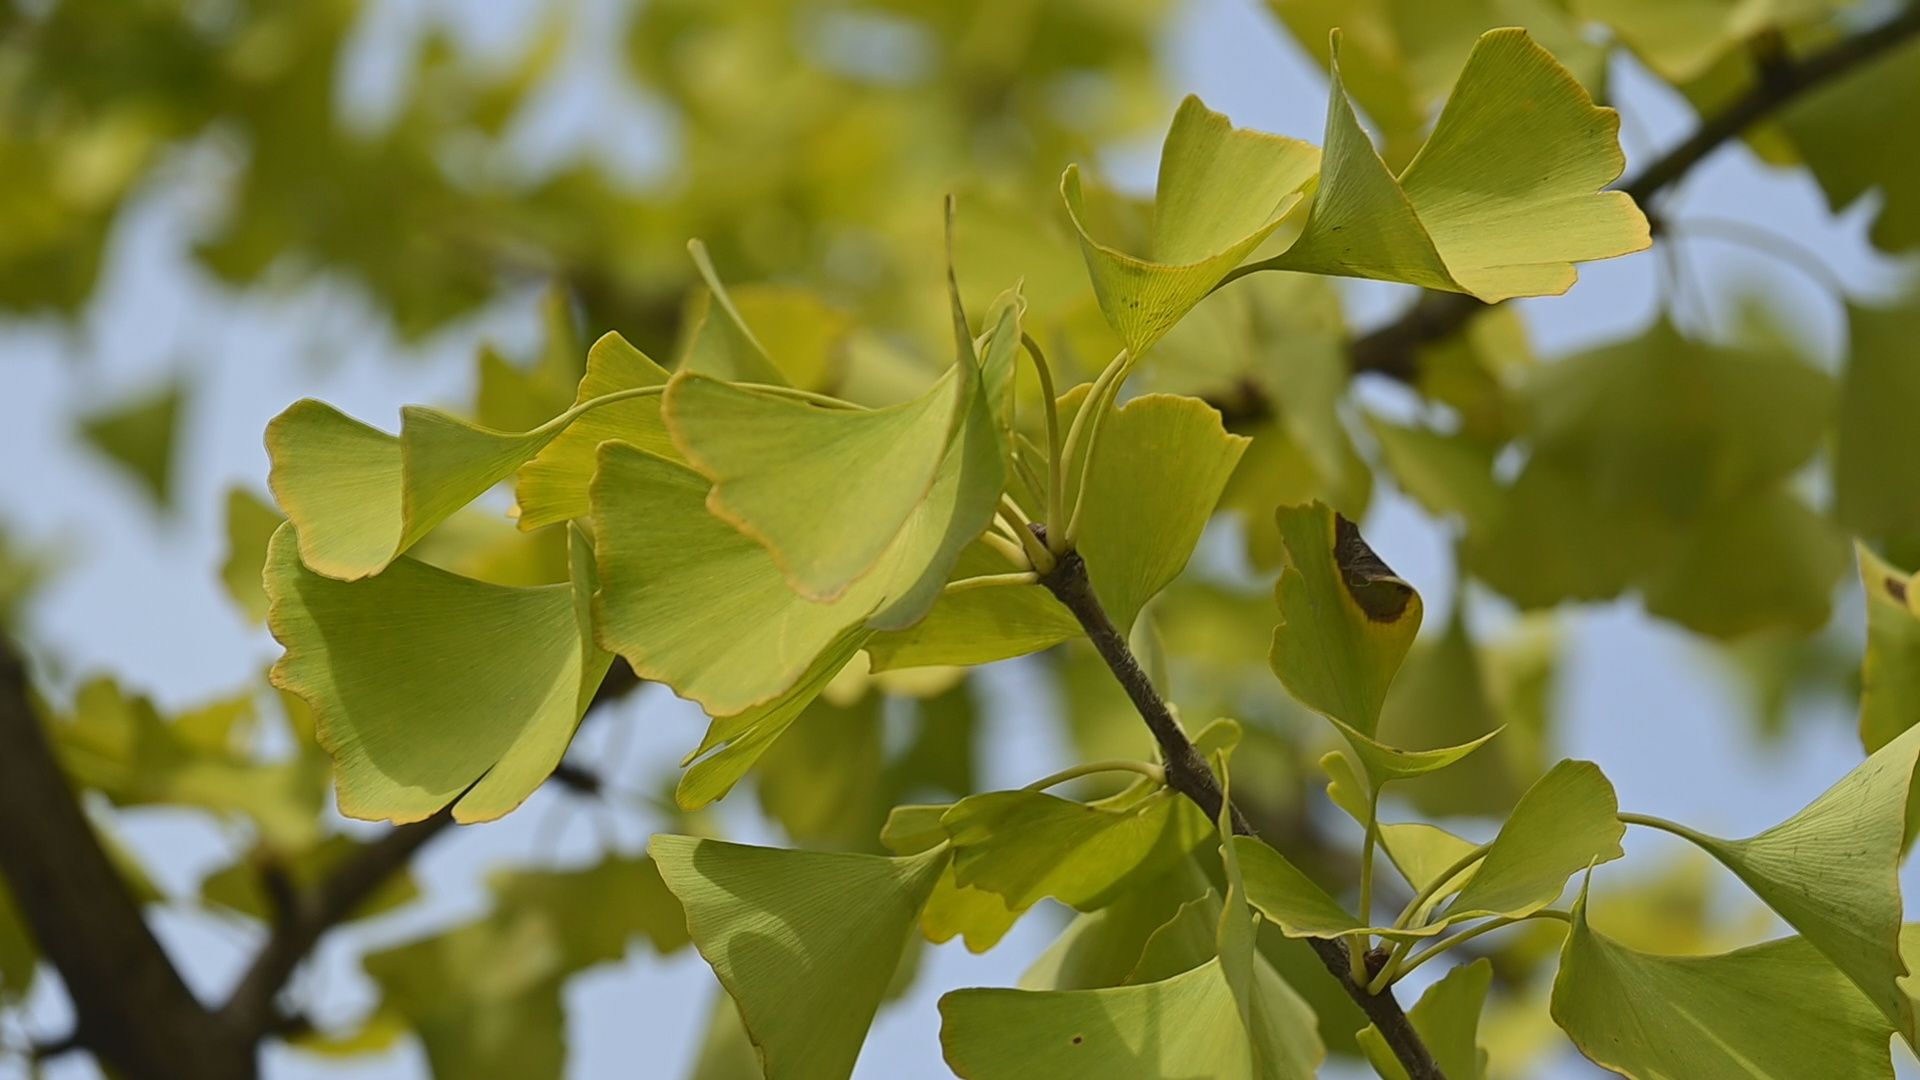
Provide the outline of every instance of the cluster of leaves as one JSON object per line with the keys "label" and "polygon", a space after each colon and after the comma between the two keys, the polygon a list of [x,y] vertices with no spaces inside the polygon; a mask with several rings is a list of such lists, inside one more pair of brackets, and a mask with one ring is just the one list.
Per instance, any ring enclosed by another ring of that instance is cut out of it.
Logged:
{"label": "cluster of leaves", "polygon": [[[235,146],[231,209],[201,257],[236,284],[290,264],[346,273],[414,333],[442,324],[526,270],[557,277],[546,350],[531,367],[483,354],[472,418],[408,408],[397,437],[303,401],[270,428],[276,508],[235,492],[227,585],[288,647],[275,672],[295,750],[261,767],[252,697],[174,717],[102,684],[50,722],[74,778],[120,805],[180,803],[255,822],[261,849],[204,884],[208,903],[263,918],[258,865],[316,880],[354,847],[318,825],[329,767],[347,814],[392,820],[498,818],[551,774],[615,655],[713,717],[673,794],[689,815],[743,779],[801,851],[674,836],[576,872],[502,875],[491,916],[366,959],[384,1003],[359,1033],[303,1040],[329,1053],[374,1050],[411,1028],[443,1074],[559,1072],[561,981],[645,936],[662,952],[694,943],[726,986],[702,1053],[702,1075],[844,1076],[881,1001],[911,979],[920,939],[987,949],[1046,898],[1077,914],[1016,990],[960,990],[943,1001],[946,1060],[962,1075],[1310,1075],[1325,1052],[1360,1053],[1394,1077],[1393,1052],[1317,967],[1304,938],[1382,945],[1384,964],[1354,976],[1383,988],[1439,952],[1503,930],[1425,994],[1411,1017],[1449,1077],[1517,1069],[1539,1042],[1517,1018],[1557,945],[1551,1015],[1589,1058],[1630,1075],[1887,1076],[1887,1035],[1914,1036],[1897,896],[1920,662],[1911,579],[1862,550],[1870,634],[1860,725],[1870,760],[1781,827],[1736,843],[1664,823],[1736,873],[1799,937],[1725,953],[1703,905],[1665,936],[1593,931],[1584,901],[1553,907],[1572,875],[1618,856],[1622,814],[1596,765],[1550,761],[1551,628],[1476,642],[1463,606],[1419,646],[1420,599],[1340,531],[1368,507],[1376,468],[1458,532],[1461,571],[1527,609],[1637,593],[1651,612],[1718,639],[1823,626],[1852,533],[1907,567],[1920,563],[1913,339],[1920,308],[1850,307],[1846,367],[1833,377],[1766,335],[1706,344],[1668,324],[1554,364],[1534,364],[1517,314],[1497,307],[1418,359],[1419,416],[1352,420],[1344,314],[1323,274],[1377,278],[1496,300],[1565,290],[1576,263],[1645,247],[1646,221],[1610,184],[1622,168],[1593,21],[1708,112],[1765,79],[1764,50],[1816,48],[1842,29],[1826,3],[1271,3],[1333,78],[1323,146],[1238,129],[1194,99],[1175,115],[1150,206],[1061,177],[1065,211],[1034,196],[1058,166],[1150,116],[1153,3],[1033,5],[1015,34],[969,5],[887,4],[877,20],[917,42],[912,74],[851,70],[793,29],[807,20],[696,2],[646,5],[629,32],[633,70],[686,121],[678,183],[633,193],[587,164],[538,180],[449,178],[446,146],[497,146],[554,59],[559,24],[509,70],[477,70],[437,39],[385,131],[355,130],[330,105],[352,4],[193,17],[185,5],[62,3],[0,14],[0,153],[0,203],[34,226],[0,239],[0,299],[16,309],[80,304],[118,209],[177,145]],[[1877,189],[1876,244],[1910,249],[1919,179],[1877,125],[1916,110],[1915,47],[1907,45],[1747,134],[1768,162],[1809,168],[1837,209]],[[1041,576],[1070,544],[1163,691],[1190,717],[1230,716],[1194,736],[1271,842],[1233,838],[1167,787],[1146,732]],[[1042,651],[1066,696],[1074,748],[1130,783],[974,794],[969,666]],[[164,496],[172,391],[92,419],[89,436]],[[1277,596],[1177,578],[1215,513],[1234,518],[1252,565],[1281,573]],[[1327,793],[1367,837],[1361,860],[1327,846],[1304,809],[1327,738]],[[1385,787],[1425,814],[1503,817],[1490,844],[1378,815]],[[950,292],[940,300],[927,207],[963,171]],[[35,951],[0,905],[0,996],[28,985]],[[1024,337],[1089,384],[1062,393],[1016,369]],[[666,254],[689,231],[708,237],[721,265],[784,283],[722,287],[708,260]],[[615,334],[581,347],[572,302],[587,322],[674,345],[663,367]],[[468,505],[510,480],[520,533]],[[903,749],[885,729],[904,698],[915,736]],[[402,880],[360,914],[407,900]],[[817,289],[782,275],[830,266]],[[1375,851],[1405,880],[1372,880]]]}

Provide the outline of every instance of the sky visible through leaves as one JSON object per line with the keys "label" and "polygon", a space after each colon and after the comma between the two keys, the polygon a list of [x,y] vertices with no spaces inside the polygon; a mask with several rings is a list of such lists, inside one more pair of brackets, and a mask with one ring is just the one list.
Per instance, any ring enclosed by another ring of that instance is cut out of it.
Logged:
{"label": "sky visible through leaves", "polygon": [[[318,286],[287,298],[230,300],[181,271],[192,191],[157,190],[121,232],[96,304],[77,330],[90,375],[76,380],[67,368],[68,332],[42,323],[0,325],[8,392],[0,395],[0,513],[28,542],[54,547],[72,566],[27,614],[32,635],[55,646],[75,671],[108,670],[169,706],[185,706],[247,679],[276,653],[265,632],[244,623],[219,591],[225,488],[266,474],[258,432],[288,400],[308,393],[386,425],[403,402],[463,402],[471,392],[473,346],[488,339],[527,352],[538,339],[538,298],[530,293],[485,310],[419,345],[417,363],[373,362],[401,350],[344,289]],[[1625,805],[1727,836],[1747,835],[1803,805],[1859,760],[1850,716],[1822,716],[1763,749],[1744,737],[1746,704],[1699,662],[1684,632],[1620,601],[1573,616],[1560,751],[1604,764]],[[309,974],[345,1012],[367,993],[354,956],[476,913],[487,868],[503,862],[582,862],[608,845],[638,852],[649,830],[631,814],[608,815],[545,789],[512,817],[432,848],[417,869],[426,901],[392,919],[338,933]],[[1262,11],[1239,0],[1193,0],[1164,45],[1169,116],[1180,95],[1194,91],[1242,125],[1318,141],[1325,105],[1325,78]],[[572,1076],[617,1075],[638,1051],[665,1075],[679,1075],[704,1024],[712,977],[691,950],[663,959],[639,949],[626,962],[577,979],[567,990]],[[89,392],[107,386],[133,400],[165,383],[189,353],[219,390],[196,397],[172,479],[176,507],[159,512],[140,490],[73,441],[66,417],[98,405]],[[1760,223],[1812,245],[1848,280],[1893,280],[1890,265],[1868,249],[1862,212],[1831,220],[1812,181],[1765,172],[1737,148],[1702,166],[1688,189],[1712,195],[1712,214]],[[919,987],[876,1022],[855,1076],[877,1078],[932,1074],[939,992],[955,985],[1011,985],[1053,932],[1042,920],[1025,921],[995,953],[974,957],[953,944],[929,953]],[[644,177],[668,149],[659,119],[623,90],[611,107],[606,59],[586,62],[540,102],[523,149],[531,162],[558,157],[589,138],[631,175]],[[1550,356],[1623,334],[1652,316],[1660,278],[1645,255],[1583,267],[1581,285],[1567,298],[1522,302],[1540,351]],[[581,736],[618,780],[645,777],[696,739],[702,718],[656,686],[638,694]],[[1051,726],[1029,723],[1032,681],[1016,662],[989,673],[993,738],[981,790],[1017,785],[1070,759]],[[1368,522],[1368,540],[1426,597],[1429,626],[1442,628],[1453,603],[1444,538],[1402,496],[1382,493]],[[229,857],[230,841],[202,819],[151,815],[126,830],[165,890],[183,892]],[[1789,301],[1829,354],[1845,316],[1787,269],[1703,240],[1685,245],[1687,274],[1756,276]],[[1614,73],[1630,166],[1688,131],[1692,118],[1673,93],[1623,61]],[[198,987],[225,987],[248,952],[244,930],[165,918],[157,929]],[[367,31],[347,98],[375,104],[392,79],[412,4],[397,3]],[[417,1077],[425,1066],[415,1048],[336,1066],[279,1049],[266,1068],[273,1077]],[[1140,192],[1151,188],[1159,131],[1144,143],[1110,148],[1104,171]],[[473,5],[460,24],[484,41],[511,39],[528,4]],[[1343,281],[1357,322],[1383,311],[1398,294],[1393,286]],[[734,840],[771,842],[747,806],[720,807]],[[1217,535],[1202,543],[1200,565],[1229,565],[1238,546]],[[35,1015],[58,1031],[64,1006],[43,980]],[[1678,842],[1632,833],[1629,854],[1674,853]],[[91,1067],[67,1058],[47,1070],[54,1080],[91,1075]],[[1570,1051],[1550,1077],[1593,1075]],[[1683,316],[1726,323],[1737,313],[1695,305]],[[1384,390],[1368,401],[1389,417],[1407,404]],[[1438,970],[1426,970],[1406,990],[1408,1003]],[[316,339],[330,356],[307,354]]]}

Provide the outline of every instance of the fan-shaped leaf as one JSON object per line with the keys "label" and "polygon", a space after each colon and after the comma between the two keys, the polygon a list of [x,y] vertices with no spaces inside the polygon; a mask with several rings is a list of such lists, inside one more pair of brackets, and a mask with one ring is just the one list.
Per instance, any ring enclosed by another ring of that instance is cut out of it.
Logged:
{"label": "fan-shaped leaf", "polygon": [[[589,488],[597,463],[596,450],[603,441],[618,440],[662,456],[676,455],[665,429],[658,397],[651,396],[622,401],[582,415],[519,468],[515,489],[519,526],[530,530],[589,514]],[[617,333],[610,332],[595,342],[588,352],[586,369],[574,398],[577,406],[616,392],[666,384],[668,373]]]}
{"label": "fan-shaped leaf", "polygon": [[[1491,960],[1484,957],[1456,967],[1423,993],[1407,1015],[1445,1077],[1467,1080],[1485,1080],[1487,1052],[1478,1045],[1479,1022],[1493,973]],[[1383,1080],[1407,1080],[1408,1074],[1377,1027],[1370,1025],[1358,1033],[1358,1041],[1368,1061]]]}
{"label": "fan-shaped leaf", "polygon": [[266,575],[270,629],[286,650],[272,670],[273,682],[304,700],[314,711],[319,739],[334,758],[341,811],[351,816],[406,821],[423,819],[451,802],[460,821],[497,819],[525,799],[557,765],[611,658],[593,645],[587,609],[594,584],[591,553],[575,542],[572,583],[528,588],[501,587],[453,575],[410,559],[397,560],[385,572],[361,581],[343,582],[314,573],[302,562],[290,524],[277,531],[270,545]]}
{"label": "fan-shaped leaf", "polygon": [[1101,310],[1134,357],[1140,357],[1278,228],[1318,169],[1321,155],[1312,146],[1289,138],[1232,127],[1227,117],[1209,110],[1197,97],[1187,96],[1177,110],[1162,151],[1152,227],[1145,255],[1136,258],[1094,238],[1089,231],[1079,168],[1070,166],[1061,179],[1061,193],[1074,223]]}
{"label": "fan-shaped leaf", "polygon": [[896,971],[915,922],[949,857],[943,847],[906,858],[766,849],[682,836],[656,835],[648,847],[666,883],[685,907],[692,940],[733,998],[769,1080],[833,1080],[850,1075],[870,1023]]}
{"label": "fan-shaped leaf", "polygon": [[1858,545],[1857,555],[1866,596],[1868,631],[1862,671],[1860,734],[1867,753],[1875,752],[1920,721],[1920,587],[1916,586],[1912,575],[1902,574],[1878,558],[1863,545]]}
{"label": "fan-shaped leaf", "polygon": [[1888,1050],[1889,1024],[1872,1003],[1805,938],[1787,938],[1712,957],[1665,957],[1632,951],[1588,927],[1585,890],[1576,905],[1552,990],[1552,1017],[1587,1057],[1611,1071],[1644,1080],[1672,1077],[1690,1080],[1795,1080],[1814,1076],[1836,1080],[1889,1080],[1894,1075]]}

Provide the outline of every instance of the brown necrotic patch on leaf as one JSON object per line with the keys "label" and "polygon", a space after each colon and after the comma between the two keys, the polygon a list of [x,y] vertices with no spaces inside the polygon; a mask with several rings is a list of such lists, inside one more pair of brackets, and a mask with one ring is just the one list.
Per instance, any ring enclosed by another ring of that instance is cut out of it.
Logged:
{"label": "brown necrotic patch on leaf", "polygon": [[1402,616],[1414,594],[1413,588],[1391,570],[1362,537],[1357,526],[1343,515],[1336,514],[1334,555],[1347,591],[1371,620],[1379,622],[1393,622]]}

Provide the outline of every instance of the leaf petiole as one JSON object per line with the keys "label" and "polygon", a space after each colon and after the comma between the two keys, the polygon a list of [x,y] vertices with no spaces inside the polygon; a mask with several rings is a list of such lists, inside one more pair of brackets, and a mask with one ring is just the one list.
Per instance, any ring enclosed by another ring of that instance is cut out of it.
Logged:
{"label": "leaf petiole", "polygon": [[[1077,454],[1081,461],[1073,508],[1064,531],[1056,533],[1050,530],[1047,545],[1057,554],[1070,550],[1077,538],[1087,487],[1098,439],[1111,405],[1131,365],[1130,353],[1123,348],[1097,377],[1068,430],[1062,456],[1064,462],[1071,462]],[[1083,441],[1085,445],[1084,454],[1078,451]]]}
{"label": "leaf petiole", "polygon": [[1056,387],[1050,367],[1041,348],[1031,335],[1023,332],[1021,342],[1032,361],[1040,383],[1044,404],[1043,412],[1048,442],[1048,472],[1045,488],[1047,504],[1045,522],[1050,538],[1064,526],[1064,473],[1063,442],[1059,426]]}
{"label": "leaf petiole", "polygon": [[968,591],[979,588],[1036,584],[1040,578],[1039,574],[1031,570],[1010,573],[974,576],[946,583],[944,593],[950,594]]}
{"label": "leaf petiole", "polygon": [[1037,792],[1082,777],[1111,772],[1133,772],[1164,786],[1166,782],[1165,770],[1160,764],[1145,761],[1122,759],[1112,759],[1075,765],[1043,777],[1023,787],[1023,791]]}

